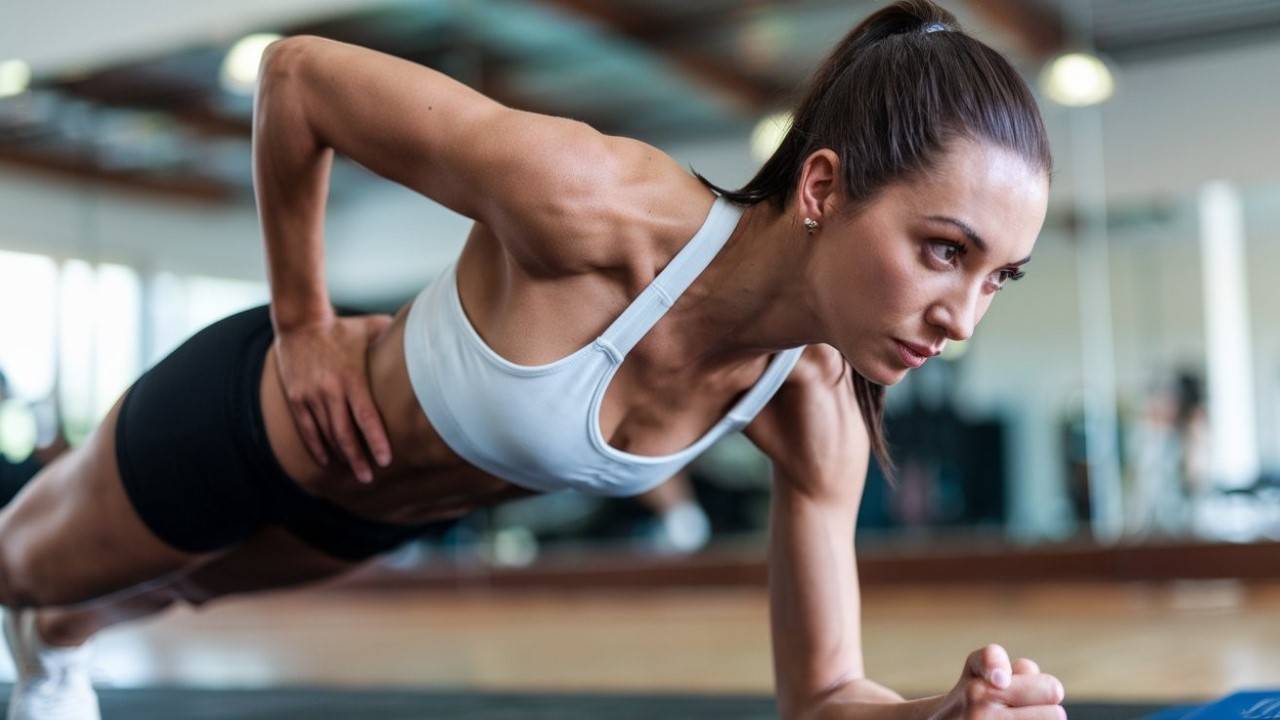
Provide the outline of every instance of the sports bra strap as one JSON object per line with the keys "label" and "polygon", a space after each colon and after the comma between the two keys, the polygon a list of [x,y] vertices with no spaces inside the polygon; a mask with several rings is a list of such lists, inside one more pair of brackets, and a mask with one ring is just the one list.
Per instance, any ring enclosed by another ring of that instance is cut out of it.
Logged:
{"label": "sports bra strap", "polygon": [[606,330],[596,342],[611,354],[615,362],[620,362],[649,330],[660,320],[689,286],[706,268],[732,235],[744,209],[718,195],[703,225],[657,276]]}

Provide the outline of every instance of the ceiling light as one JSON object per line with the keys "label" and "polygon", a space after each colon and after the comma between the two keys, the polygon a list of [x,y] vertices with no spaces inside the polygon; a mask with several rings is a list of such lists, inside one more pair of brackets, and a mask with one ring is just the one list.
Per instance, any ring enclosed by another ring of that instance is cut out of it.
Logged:
{"label": "ceiling light", "polygon": [[256,85],[260,60],[268,45],[282,37],[272,33],[260,33],[246,36],[234,44],[224,58],[220,74],[220,83],[227,92],[242,95],[251,95]]}
{"label": "ceiling light", "polygon": [[16,59],[0,61],[0,98],[18,95],[26,91],[29,85],[31,76],[30,68],[26,62]]}
{"label": "ceiling light", "polygon": [[772,156],[790,129],[793,121],[792,113],[788,112],[778,112],[766,116],[760,120],[751,134],[750,145],[753,157],[762,162]]}
{"label": "ceiling light", "polygon": [[1093,54],[1074,52],[1058,56],[1047,64],[1040,77],[1040,83],[1044,92],[1057,103],[1068,106],[1086,106],[1100,103],[1110,98],[1114,90],[1114,81],[1111,71],[1103,60]]}

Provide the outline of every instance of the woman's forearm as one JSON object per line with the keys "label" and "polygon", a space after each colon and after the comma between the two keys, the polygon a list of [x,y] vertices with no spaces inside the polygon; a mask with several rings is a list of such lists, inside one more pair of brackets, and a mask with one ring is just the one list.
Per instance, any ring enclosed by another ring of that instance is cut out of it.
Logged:
{"label": "woman's forearm", "polygon": [[928,720],[936,714],[946,696],[934,696],[912,700],[905,700],[895,692],[870,680],[862,679],[848,682],[821,699],[817,704],[801,715],[802,720]]}
{"label": "woman's forearm", "polygon": [[272,320],[279,331],[331,318],[333,314],[325,282],[324,261],[324,218],[333,150],[321,143],[308,120],[308,96],[304,88],[306,39],[288,39],[273,44],[263,56],[258,90],[255,97],[252,150],[254,185],[265,248],[271,291]]}

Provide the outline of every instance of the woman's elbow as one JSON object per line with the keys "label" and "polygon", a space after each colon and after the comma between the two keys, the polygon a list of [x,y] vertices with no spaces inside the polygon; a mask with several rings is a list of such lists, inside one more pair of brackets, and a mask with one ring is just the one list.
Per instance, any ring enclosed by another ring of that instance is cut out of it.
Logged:
{"label": "woman's elbow", "polygon": [[298,65],[317,39],[309,36],[292,36],[277,40],[268,45],[263,52],[259,63],[258,74],[259,89],[269,85],[275,85],[280,80],[296,74]]}

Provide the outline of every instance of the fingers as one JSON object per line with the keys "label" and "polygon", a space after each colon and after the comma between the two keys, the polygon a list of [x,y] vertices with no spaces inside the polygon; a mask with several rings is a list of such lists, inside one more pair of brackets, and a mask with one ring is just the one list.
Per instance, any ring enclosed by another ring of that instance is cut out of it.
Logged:
{"label": "fingers", "polygon": [[364,384],[357,382],[350,388],[349,400],[352,414],[374,459],[380,466],[385,467],[391,463],[391,451],[384,425],[367,388]]}
{"label": "fingers", "polygon": [[[380,466],[386,466],[390,461],[389,443],[380,419],[366,390],[357,401],[353,398],[351,412],[347,410],[346,399],[340,395],[308,401],[290,402],[295,424],[308,450],[320,465],[328,466],[327,446],[335,447],[340,451],[355,475],[361,482],[372,482],[373,475],[352,423],[353,414]],[[372,414],[373,424],[368,419]]]}
{"label": "fingers", "polygon": [[323,444],[327,447],[334,447],[332,424],[329,415],[331,415],[323,397],[317,397],[308,401],[311,413],[315,419]]}
{"label": "fingers", "polygon": [[296,427],[306,446],[313,457],[322,467],[328,464],[328,455],[324,448],[321,432],[308,404],[303,401],[289,401],[291,412]]}
{"label": "fingers", "polygon": [[349,465],[358,480],[365,483],[372,482],[373,476],[358,439],[344,398],[340,396],[329,401],[329,419],[331,423],[332,438],[347,460]]}
{"label": "fingers", "polygon": [[965,717],[979,717],[994,720],[1065,720],[1066,716],[1061,704],[1065,697],[1064,687],[1057,678],[1041,672],[1038,664],[1027,658],[1020,658],[1012,664],[1004,647],[992,644],[971,653],[966,662],[967,679],[963,680],[963,702],[971,710]]}
{"label": "fingers", "polygon": [[1051,675],[1038,673],[1036,674],[1018,674],[1013,677],[1008,687],[1002,689],[994,688],[989,684],[974,680],[968,689],[967,698],[972,705],[987,704],[997,704],[1009,707],[1026,707],[1044,705],[1057,705],[1063,701],[1065,693],[1061,682]]}
{"label": "fingers", "polygon": [[370,340],[375,338],[387,329],[393,323],[393,317],[389,315],[369,315],[366,320],[366,329]]}
{"label": "fingers", "polygon": [[384,467],[392,463],[391,449],[387,431],[371,395],[366,366],[366,352],[374,337],[386,331],[394,321],[390,315],[346,319],[322,328],[305,329],[277,338],[280,372],[296,427],[308,451],[321,466],[327,466],[330,453],[340,453],[358,480],[367,484],[373,480],[372,461]]}
{"label": "fingers", "polygon": [[1052,705],[1061,703],[1064,699],[1065,692],[1062,684],[1055,676],[1040,673],[1036,674],[1015,676],[1009,687],[998,692],[995,697],[1004,699],[998,701],[1010,706]]}
{"label": "fingers", "polygon": [[967,660],[966,666],[970,674],[974,677],[985,680],[997,689],[1008,687],[1012,677],[1012,669],[1008,655],[1004,648],[997,644],[990,644],[972,653]]}
{"label": "fingers", "polygon": [[1063,706],[1056,705],[1043,705],[1037,706],[1008,708],[997,714],[998,717],[1005,717],[1011,720],[1066,720],[1066,713]]}
{"label": "fingers", "polygon": [[1035,674],[1040,673],[1040,668],[1035,662],[1027,658],[1020,658],[1013,663],[1013,674]]}

